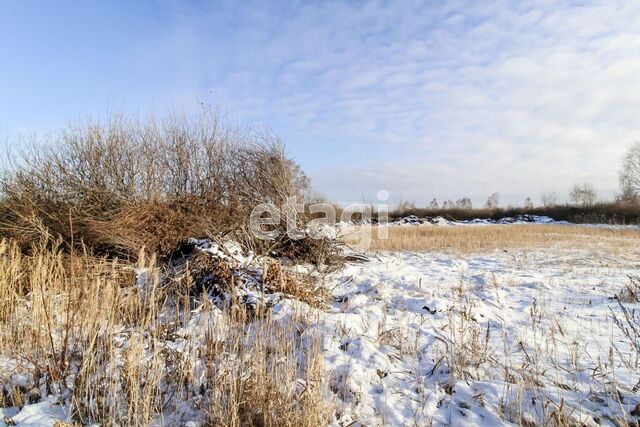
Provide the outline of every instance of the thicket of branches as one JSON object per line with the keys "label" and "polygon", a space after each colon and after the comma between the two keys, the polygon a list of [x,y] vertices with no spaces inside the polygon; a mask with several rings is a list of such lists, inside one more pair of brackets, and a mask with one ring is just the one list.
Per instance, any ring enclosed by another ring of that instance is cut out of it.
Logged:
{"label": "thicket of branches", "polygon": [[640,224],[640,201],[617,202],[603,202],[590,205],[558,205],[531,207],[532,206],[497,208],[475,208],[471,209],[455,208],[427,208],[399,209],[388,212],[391,220],[414,214],[419,217],[433,217],[440,216],[450,220],[471,220],[476,218],[497,220],[507,217],[514,217],[520,215],[539,215],[548,216],[558,221],[567,221],[577,223],[639,224]]}
{"label": "thicket of branches", "polygon": [[272,203],[279,208],[289,196],[303,197],[309,182],[303,172],[286,154],[279,138],[271,133],[229,125],[216,114],[203,112],[196,116],[170,115],[160,119],[141,120],[137,117],[114,116],[105,122],[92,121],[63,129],[50,143],[32,142],[21,154],[12,156],[0,179],[0,234],[28,245],[45,231],[55,236],[61,236],[69,246],[81,241],[99,251],[123,255],[135,255],[141,246],[165,255],[188,237],[213,237],[230,236],[254,250],[300,250],[301,244],[282,239],[276,243],[257,241],[249,231],[250,212],[259,203]]}

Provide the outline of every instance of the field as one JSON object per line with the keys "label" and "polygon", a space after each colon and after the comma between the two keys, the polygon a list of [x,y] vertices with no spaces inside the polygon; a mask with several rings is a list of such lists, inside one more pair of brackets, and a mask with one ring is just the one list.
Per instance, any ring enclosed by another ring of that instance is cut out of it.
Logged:
{"label": "field", "polygon": [[498,225],[474,226],[461,225],[455,226],[419,226],[387,227],[387,235],[385,236],[385,229],[349,227],[342,232],[347,243],[359,243],[363,236],[370,236],[370,248],[375,251],[446,251],[456,253],[468,253],[500,249],[545,248],[592,248],[599,245],[608,252],[623,250],[636,247],[640,228],[636,227],[582,226],[559,224],[546,225],[542,224],[523,225],[519,224],[506,226]]}
{"label": "field", "polygon": [[[635,312],[639,283],[630,279],[640,271],[640,232],[635,228],[591,227],[564,225],[501,225],[493,226],[387,226],[388,239],[379,239],[378,228],[342,230],[348,243],[358,240],[364,231],[372,235],[372,248],[332,272],[306,266],[286,266],[272,260],[247,258],[236,246],[196,242],[196,256],[171,275],[154,257],[140,254],[137,266],[77,252],[70,256],[45,245],[27,256],[5,241],[0,252],[0,380],[5,409],[0,409],[0,425],[53,425],[57,420],[142,425],[490,425],[636,425],[640,374]],[[228,268],[236,275],[229,289],[194,288],[204,267],[222,276]]]}
{"label": "field", "polygon": [[[336,295],[343,303],[334,321],[340,333],[333,336],[348,347],[346,352],[335,351],[334,376],[343,379],[348,391],[343,403],[346,414],[367,424],[412,425],[492,425],[510,423],[521,425],[633,425],[638,419],[630,415],[638,401],[638,352],[615,324],[620,310],[616,297],[625,294],[630,278],[640,267],[639,235],[638,230],[548,225],[522,226],[452,227],[390,227],[388,240],[372,240],[377,252],[366,264],[348,266],[341,279],[345,284]],[[387,252],[407,249],[413,252]]]}
{"label": "field", "polygon": [[0,427],[378,427],[395,426],[640,427],[640,120],[640,1],[490,2],[456,1],[185,1],[139,2],[0,1],[0,31],[3,57],[0,85],[0,423]]}

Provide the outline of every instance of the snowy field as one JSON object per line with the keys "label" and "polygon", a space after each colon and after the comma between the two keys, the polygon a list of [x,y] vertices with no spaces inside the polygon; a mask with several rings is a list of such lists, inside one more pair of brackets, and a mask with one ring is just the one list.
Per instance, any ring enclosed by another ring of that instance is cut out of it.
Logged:
{"label": "snowy field", "polygon": [[[324,396],[332,426],[428,425],[477,426],[510,425],[621,425],[638,423],[635,408],[640,403],[638,354],[612,318],[622,313],[616,296],[623,295],[632,275],[640,273],[640,235],[602,237],[599,233],[541,247],[501,247],[485,250],[393,251],[367,252],[366,259],[348,262],[343,268],[322,278],[332,297],[324,308],[313,308],[301,302],[275,294],[269,295],[274,320],[285,322],[304,316],[307,336],[321,336]],[[54,395],[21,408],[0,409],[0,425],[51,425],[68,417],[69,401]],[[186,326],[161,344],[187,357],[195,357],[189,342],[201,340],[211,322],[221,322],[219,309],[203,310],[201,306],[193,309]],[[153,421],[155,425],[199,425],[201,418],[192,401],[184,400]],[[0,359],[0,373],[6,382],[28,383],[29,375],[10,372],[18,361]],[[246,300],[263,300],[268,297],[246,286]],[[238,263],[249,263],[248,257],[236,256]],[[198,377],[198,362],[193,362],[193,376]],[[633,309],[638,304],[630,302],[625,305]]]}
{"label": "snowy field", "polygon": [[338,412],[341,425],[356,421],[366,425],[490,425],[507,424],[544,425],[561,416],[576,421],[578,425],[615,425],[634,409],[640,398],[632,389],[640,378],[628,365],[637,368],[637,360],[612,320],[612,310],[619,310],[614,297],[628,282],[627,276],[640,270],[639,250],[613,255],[604,250],[550,250],[503,251],[463,256],[439,253],[379,253],[366,263],[349,265],[338,280],[333,306],[322,322],[327,339],[325,361],[331,373],[332,386],[339,398]]}

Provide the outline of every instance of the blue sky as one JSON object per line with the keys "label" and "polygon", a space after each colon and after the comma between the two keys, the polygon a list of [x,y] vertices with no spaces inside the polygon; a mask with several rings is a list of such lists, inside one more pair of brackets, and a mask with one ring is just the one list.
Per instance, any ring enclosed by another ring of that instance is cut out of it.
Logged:
{"label": "blue sky", "polygon": [[283,138],[290,152],[309,174],[316,189],[335,201],[373,199],[380,188],[390,192],[392,200],[414,200],[420,206],[432,199],[470,197],[479,206],[493,190],[501,193],[503,203],[521,204],[528,195],[537,200],[543,191],[556,191],[561,200],[574,182],[591,182],[605,199],[617,191],[617,173],[624,150],[640,137],[640,2],[530,2],[422,1],[362,2],[262,1],[250,2],[1,1],[0,6],[0,135],[10,146],[17,144],[17,136],[28,131],[49,134],[70,121],[103,116],[110,111],[149,113],[192,108],[201,103],[222,107],[233,120],[271,128]]}

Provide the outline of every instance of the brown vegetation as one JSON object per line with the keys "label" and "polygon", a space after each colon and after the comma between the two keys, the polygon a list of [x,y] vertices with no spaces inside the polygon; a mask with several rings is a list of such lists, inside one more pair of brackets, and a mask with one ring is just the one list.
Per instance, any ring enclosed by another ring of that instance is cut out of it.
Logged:
{"label": "brown vegetation", "polygon": [[363,232],[371,233],[371,249],[390,251],[451,251],[464,253],[523,248],[544,248],[555,246],[570,248],[580,248],[593,247],[604,244],[613,249],[637,249],[640,244],[640,230],[630,229],[618,229],[562,225],[496,225],[440,227],[436,226],[391,226],[387,227],[388,237],[383,239],[378,236],[377,228],[373,227],[369,230],[358,228],[344,237],[347,244],[359,241]]}
{"label": "brown vegetation", "polygon": [[[250,212],[259,203],[271,203],[279,210],[288,197],[296,196],[301,202],[308,185],[305,175],[285,154],[283,146],[277,136],[226,125],[215,115],[204,113],[196,118],[175,115],[159,120],[140,121],[136,118],[114,117],[105,123],[90,122],[83,126],[69,127],[58,135],[50,146],[36,142],[18,158],[11,159],[13,167],[5,171],[0,180],[0,234],[18,241],[25,249],[44,233],[61,237],[67,248],[82,243],[106,254],[134,257],[143,246],[163,257],[188,238],[227,236],[255,251],[289,252],[293,244],[284,232],[284,224],[275,227],[282,237],[275,242],[259,241],[249,230]],[[292,251],[303,253],[307,260],[314,260],[313,249]],[[302,225],[303,217],[294,214],[293,221]]]}
{"label": "brown vegetation", "polygon": [[277,261],[271,263],[265,270],[263,280],[272,290],[286,294],[313,307],[321,307],[325,305],[329,299],[330,295],[327,289],[320,285],[314,285],[310,276],[302,274],[297,274],[284,270],[281,264]]}
{"label": "brown vegetation", "polygon": [[503,208],[464,209],[460,208],[426,208],[400,209],[390,212],[390,219],[394,219],[410,215],[415,215],[419,217],[435,217],[440,216],[450,220],[466,221],[478,218],[498,220],[502,218],[528,214],[546,216],[550,217],[557,221],[566,221],[574,223],[596,223],[624,225],[629,224],[640,224],[640,201],[618,201],[616,202],[604,202],[581,206],[573,205],[552,205],[529,208],[525,207]]}
{"label": "brown vegetation", "polygon": [[[252,425],[315,426],[324,423],[329,412],[325,398],[320,337],[314,334],[311,321],[296,316],[289,322],[275,321],[268,312],[250,321],[234,322],[226,308],[216,309],[207,298],[194,311],[181,309],[174,281],[161,281],[161,272],[154,260],[139,256],[138,272],[145,272],[136,279],[129,266],[112,260],[90,256],[87,251],[66,253],[50,243],[42,243],[25,256],[17,245],[2,241],[0,248],[0,357],[16,364],[11,371],[0,371],[0,406],[18,406],[43,399],[42,391],[66,398],[71,405],[73,420],[83,424],[100,423],[106,425],[148,425],[152,418],[167,415],[166,423],[182,425],[196,412],[213,425]],[[13,375],[24,375],[26,383],[11,386]],[[201,327],[188,328],[196,320]],[[234,310],[244,310],[239,304]]]}
{"label": "brown vegetation", "polygon": [[[327,300],[329,294],[308,275],[289,272],[276,262],[262,281],[256,266],[239,265],[230,257],[215,257],[208,253],[195,251],[189,239],[206,238],[215,243],[233,241],[257,255],[282,256],[318,263],[331,262],[337,253],[336,242],[329,239],[291,239],[285,232],[286,218],[302,227],[307,217],[281,209],[288,197],[296,196],[301,203],[308,184],[303,172],[286,156],[281,142],[273,135],[226,125],[215,115],[205,113],[197,117],[175,116],[143,122],[135,118],[114,117],[107,122],[67,128],[49,145],[35,143],[0,176],[0,358],[16,365],[0,372],[0,407],[39,402],[51,394],[72,407],[72,423],[114,425],[148,425],[154,418],[168,416],[167,425],[182,425],[193,416],[210,424],[228,426],[251,425],[315,426],[325,423],[329,412],[325,392],[321,340],[311,322],[294,311],[285,321],[273,319],[268,307],[245,302],[239,289],[245,279],[283,298],[295,298],[319,307]],[[249,228],[251,210],[260,203],[272,203],[284,221],[271,227],[281,235],[273,241],[258,240]],[[21,375],[27,383],[13,384],[12,375]],[[180,250],[191,245],[191,252],[184,254]]]}

